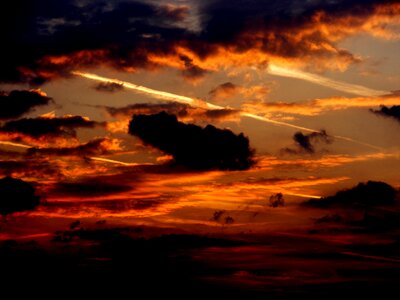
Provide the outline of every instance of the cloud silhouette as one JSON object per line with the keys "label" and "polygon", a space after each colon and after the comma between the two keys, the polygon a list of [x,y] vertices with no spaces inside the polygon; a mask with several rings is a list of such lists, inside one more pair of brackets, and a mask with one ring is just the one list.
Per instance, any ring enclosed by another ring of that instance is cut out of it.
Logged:
{"label": "cloud silhouette", "polygon": [[8,176],[0,179],[0,214],[5,215],[11,214],[17,212],[27,211],[32,210],[39,205],[40,201],[40,197],[36,196],[34,187],[30,184],[24,181],[19,179],[15,179]]}
{"label": "cloud silhouette", "polygon": [[303,204],[307,206],[321,207],[344,206],[351,206],[355,207],[359,206],[364,207],[369,207],[387,205],[394,205],[398,191],[387,183],[374,181],[369,181],[365,183],[360,183],[355,187],[337,192],[334,196],[330,196],[319,199],[311,199]]}
{"label": "cloud silhouette", "polygon": [[91,196],[101,196],[126,192],[132,189],[132,187],[128,185],[117,184],[105,182],[99,179],[86,179],[81,181],[59,182],[54,185],[52,189],[52,193],[63,196],[68,195],[80,196],[84,197]]}
{"label": "cloud silhouette", "polygon": [[370,111],[374,113],[385,117],[393,118],[400,122],[400,105],[396,105],[391,107],[389,107],[382,105],[379,110],[372,110]]}
{"label": "cloud silhouette", "polygon": [[36,90],[14,90],[9,92],[0,91],[0,119],[7,119],[16,118],[30,111],[33,107],[37,106],[46,105],[52,100],[43,93]]}
{"label": "cloud silhouette", "polygon": [[298,132],[294,134],[293,139],[295,143],[296,147],[295,149],[291,148],[285,148],[281,151],[291,154],[303,154],[301,153],[313,154],[316,152],[315,148],[315,144],[318,143],[330,144],[333,140],[333,138],[327,134],[325,130],[321,130],[320,132],[313,132],[309,134],[303,134],[302,132]]}
{"label": "cloud silhouette", "polygon": [[200,169],[242,170],[250,168],[253,163],[253,152],[249,146],[249,140],[242,133],[235,135],[232,131],[219,129],[209,124],[204,128],[191,124],[186,124],[178,121],[175,115],[170,115],[162,111],[161,113],[152,115],[134,115],[129,125],[129,133],[138,137],[145,143],[159,149],[164,152],[173,156],[176,163],[192,169]]}
{"label": "cloud silhouette", "polygon": [[51,118],[46,118],[42,117],[36,118],[25,118],[13,121],[7,121],[4,125],[0,127],[0,132],[7,133],[13,133],[27,135],[36,138],[47,135],[54,136],[67,136],[76,137],[76,128],[93,128],[96,126],[101,125],[101,123],[89,120],[83,117],[79,116],[65,116],[67,117]]}

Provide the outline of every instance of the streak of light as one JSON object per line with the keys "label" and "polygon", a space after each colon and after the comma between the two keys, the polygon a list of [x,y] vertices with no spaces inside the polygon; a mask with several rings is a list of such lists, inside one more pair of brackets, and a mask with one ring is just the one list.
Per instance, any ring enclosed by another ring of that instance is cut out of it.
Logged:
{"label": "streak of light", "polygon": [[386,91],[372,89],[364,86],[353,84],[348,83],[335,80],[315,74],[310,73],[295,69],[290,69],[279,66],[272,64],[270,64],[268,68],[268,73],[272,75],[300,79],[341,91],[353,94],[365,96],[378,96],[387,94],[391,94]]}

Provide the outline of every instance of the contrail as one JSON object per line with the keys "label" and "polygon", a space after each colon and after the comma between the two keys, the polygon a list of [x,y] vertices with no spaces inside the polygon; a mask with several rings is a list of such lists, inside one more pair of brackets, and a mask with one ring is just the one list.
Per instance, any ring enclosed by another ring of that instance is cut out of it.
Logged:
{"label": "contrail", "polygon": [[290,69],[282,67],[272,64],[268,65],[268,73],[272,75],[293,78],[301,79],[307,81],[327,87],[341,91],[353,94],[365,96],[376,96],[385,95],[390,93],[386,91],[371,89],[367,87],[338,81],[318,75],[310,73],[295,69]]}
{"label": "contrail", "polygon": [[[72,74],[85,78],[97,81],[103,82],[116,83],[122,85],[126,88],[129,89],[152,96],[159,99],[187,104],[193,107],[214,110],[223,109],[227,109],[227,107],[217,105],[198,99],[179,95],[167,92],[149,88],[142,86],[119,80],[104,77],[94,74],[77,71],[73,71]],[[318,130],[313,129],[288,123],[274,120],[261,116],[246,112],[241,112],[240,115],[246,117],[273,124],[286,127],[293,128],[309,132],[317,132]],[[339,136],[332,136],[335,138],[355,143],[361,145],[376,149],[382,150],[382,148],[366,143],[357,141],[347,137]]]}
{"label": "contrail", "polygon": [[128,163],[116,160],[109,159],[98,157],[90,157],[91,160],[105,162],[109,163],[122,165],[125,166],[130,166],[147,165],[154,165],[151,163],[141,163],[143,164],[135,163]]}
{"label": "contrail", "polygon": [[24,144],[16,143],[8,141],[0,141],[0,145],[6,145],[11,146],[18,147],[26,149],[30,148],[33,146],[29,146]]}

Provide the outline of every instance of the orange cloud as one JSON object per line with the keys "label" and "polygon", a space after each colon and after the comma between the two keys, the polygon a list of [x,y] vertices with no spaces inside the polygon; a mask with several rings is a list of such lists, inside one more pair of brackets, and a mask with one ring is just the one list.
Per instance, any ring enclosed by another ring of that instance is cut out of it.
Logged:
{"label": "orange cloud", "polygon": [[242,105],[242,109],[247,112],[266,116],[270,116],[275,113],[295,115],[299,115],[312,116],[317,115],[334,110],[342,110],[352,108],[365,108],[374,107],[382,105],[400,105],[400,96],[396,95],[386,95],[388,96],[366,97],[354,97],[350,98],[346,97],[336,97],[320,99],[317,99],[305,102],[286,103],[284,102],[272,102],[268,103],[264,102],[250,102]]}

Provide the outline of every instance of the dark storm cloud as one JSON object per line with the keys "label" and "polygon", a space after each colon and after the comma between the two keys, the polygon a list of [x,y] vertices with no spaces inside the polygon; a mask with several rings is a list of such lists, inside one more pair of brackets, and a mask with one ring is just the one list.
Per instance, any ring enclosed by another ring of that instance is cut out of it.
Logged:
{"label": "dark storm cloud", "polygon": [[65,136],[76,137],[76,128],[93,128],[102,124],[97,122],[88,120],[80,116],[66,116],[68,117],[52,118],[45,118],[41,117],[37,118],[26,118],[7,122],[0,128],[0,132],[4,133],[13,134],[21,134],[37,138],[44,136]]}
{"label": "dark storm cloud", "polygon": [[17,118],[33,109],[35,106],[39,106],[49,104],[51,98],[47,97],[42,93],[38,91],[32,90],[15,90],[8,92],[0,91],[0,119],[6,119]]}
{"label": "dark storm cloud", "polygon": [[186,124],[177,121],[176,116],[162,112],[154,115],[134,115],[129,125],[129,132],[133,135],[137,136],[147,144],[157,148],[164,152],[173,156],[176,163],[194,169],[212,169],[235,170],[242,170],[250,168],[253,163],[253,152],[249,146],[249,140],[243,134],[235,135],[231,130],[221,130],[209,124],[204,128],[191,124]]}
{"label": "dark storm cloud", "polygon": [[355,187],[337,192],[335,195],[319,199],[312,199],[306,202],[305,205],[317,207],[347,206],[358,207],[369,207],[385,205],[394,205],[398,191],[391,186],[383,182],[369,181],[365,183],[360,183]]}
{"label": "dark storm cloud", "polygon": [[119,84],[114,82],[102,82],[95,86],[95,88],[96,90],[102,92],[107,92],[111,93],[120,91],[124,89],[123,84]]}
{"label": "dark storm cloud", "polygon": [[29,156],[36,155],[40,155],[71,156],[79,156],[83,157],[88,156],[109,154],[110,152],[107,146],[107,138],[99,138],[101,139],[96,139],[83,144],[79,145],[75,147],[68,147],[46,148],[39,148],[33,147],[28,149],[26,153]]}
{"label": "dark storm cloud", "polygon": [[32,210],[39,205],[40,201],[40,197],[35,195],[35,188],[30,184],[24,181],[19,179],[15,179],[9,176],[0,179],[0,193],[1,197],[0,206],[0,214],[5,215],[10,214],[15,212],[19,212]]}
{"label": "dark storm cloud", "polygon": [[[268,56],[283,57],[287,59],[337,58],[345,63],[358,61],[356,57],[347,51],[336,47],[337,37],[345,37],[359,30],[366,21],[375,14],[392,17],[396,15],[396,8],[390,8],[397,2],[392,0],[312,1],[284,0],[261,1],[251,0],[245,2],[238,0],[215,0],[203,1],[198,6],[198,12],[189,6],[174,6],[142,1],[88,1],[16,0],[7,3],[0,12],[0,33],[2,37],[0,82],[29,82],[33,84],[41,84],[47,80],[63,76],[69,76],[71,70],[88,66],[105,65],[121,70],[133,71],[139,68],[154,68],[160,65],[169,65],[169,57],[176,57],[175,65],[186,78],[197,79],[208,71],[197,62],[218,53],[218,49],[222,47],[232,53],[241,54],[248,50],[253,49]],[[200,27],[198,32],[185,28],[182,23],[189,15],[200,18]],[[320,24],[328,25],[331,31],[321,30]],[[151,57],[164,58],[155,62]],[[378,5],[387,9],[375,9]]]}
{"label": "dark storm cloud", "polygon": [[385,117],[393,118],[400,122],[400,105],[396,105],[391,107],[381,106],[379,110],[370,110],[374,113]]}
{"label": "dark storm cloud", "polygon": [[333,138],[327,134],[325,130],[321,130],[320,132],[313,132],[309,134],[303,134],[302,132],[298,132],[294,134],[293,139],[298,149],[286,148],[281,151],[291,154],[299,154],[303,153],[314,154],[315,152],[315,143],[320,143],[329,144],[333,142]]}

